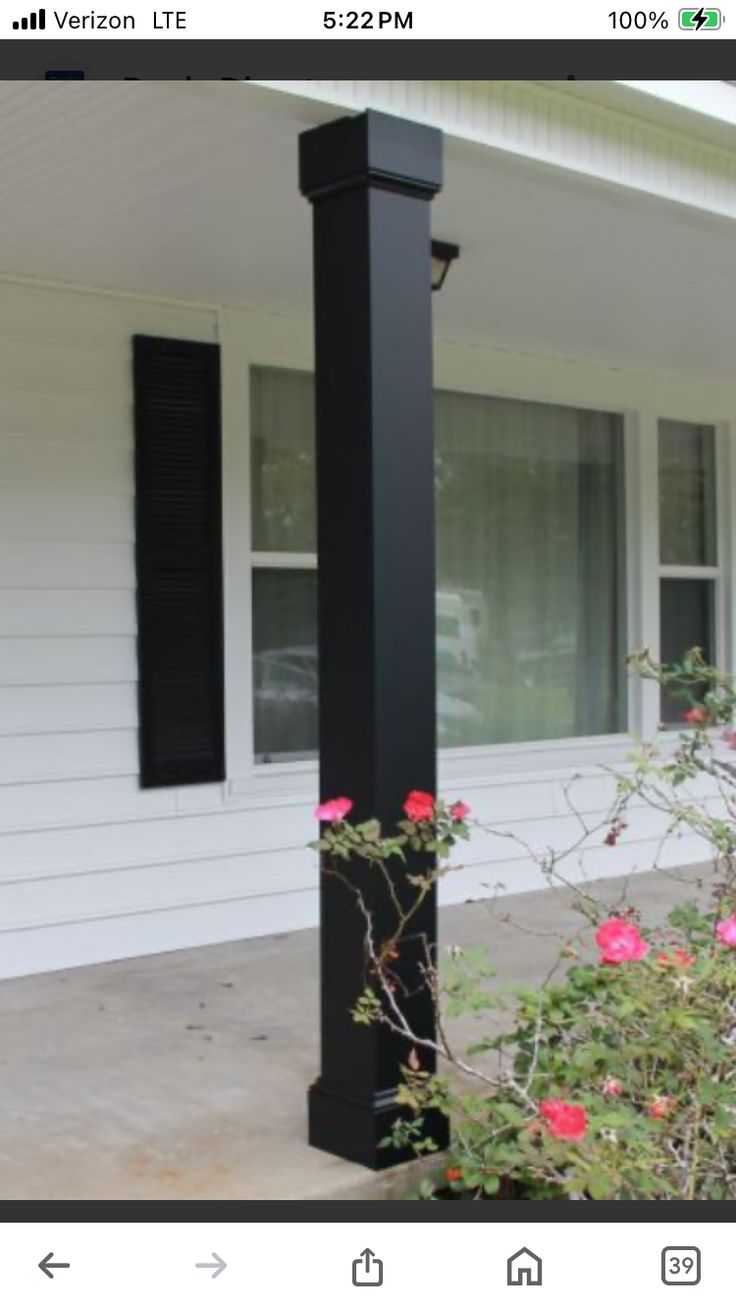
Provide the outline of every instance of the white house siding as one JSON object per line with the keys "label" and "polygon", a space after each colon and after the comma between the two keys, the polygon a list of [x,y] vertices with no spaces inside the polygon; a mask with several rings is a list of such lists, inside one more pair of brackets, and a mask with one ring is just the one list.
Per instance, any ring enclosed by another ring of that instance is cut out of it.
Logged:
{"label": "white house siding", "polygon": [[[0,283],[0,975],[9,976],[304,927],[317,920],[316,864],[306,845],[312,835],[317,771],[311,764],[254,768],[251,749],[248,458],[248,363],[308,368],[311,361],[310,327],[306,320],[9,281]],[[134,578],[133,447],[130,337],[136,332],[221,342],[223,355],[228,778],[226,785],[141,791],[138,786]],[[437,382],[444,386],[615,408],[628,413],[630,504],[642,494],[657,413],[725,424],[735,409],[730,391],[673,378],[652,378],[573,363],[523,357],[452,342],[437,348]],[[515,831],[536,845],[563,844],[576,830],[562,786],[574,771],[585,774],[573,797],[588,818],[605,809],[611,784],[597,773],[597,764],[624,760],[626,740],[456,751],[441,760],[442,786],[449,795],[467,797],[478,816]],[[447,902],[485,894],[499,881],[511,892],[538,884],[536,871],[498,838],[476,840],[461,872],[442,887]],[[594,848],[585,867],[594,876],[647,868],[657,853],[657,823],[639,811],[619,849]],[[653,546],[645,517],[630,541],[632,644],[652,633],[646,590],[636,560],[650,558]],[[670,852],[669,861],[690,862],[704,854],[697,842],[685,838]],[[633,722],[651,722],[656,710],[632,693]],[[731,613],[724,609],[726,651],[731,645]],[[638,425],[649,454],[631,442]]]}

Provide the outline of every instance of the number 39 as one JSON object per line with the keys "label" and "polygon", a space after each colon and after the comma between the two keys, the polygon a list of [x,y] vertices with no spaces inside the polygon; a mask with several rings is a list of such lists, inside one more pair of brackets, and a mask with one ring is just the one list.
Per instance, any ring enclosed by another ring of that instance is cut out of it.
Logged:
{"label": "number 39", "polygon": [[670,1256],[670,1273],[676,1277],[682,1271],[688,1276],[692,1270],[695,1263],[691,1256],[687,1256],[681,1259],[676,1256]]}

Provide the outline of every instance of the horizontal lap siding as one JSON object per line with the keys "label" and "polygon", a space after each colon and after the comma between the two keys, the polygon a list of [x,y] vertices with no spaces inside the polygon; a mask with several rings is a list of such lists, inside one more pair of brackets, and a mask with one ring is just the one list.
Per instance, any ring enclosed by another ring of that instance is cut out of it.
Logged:
{"label": "horizontal lap siding", "polygon": [[[43,686],[0,688],[0,740],[18,735],[44,735],[47,731],[72,733],[89,730],[106,730],[123,727],[135,728],[137,723],[135,686],[91,684],[81,687],[54,684],[55,669],[48,669],[49,684]],[[43,818],[43,797],[39,796],[39,820]],[[3,751],[12,752],[12,743],[3,745]]]}
{"label": "horizontal lap siding", "polygon": [[0,784],[9,787],[29,782],[46,783],[69,778],[91,778],[115,776],[128,777],[135,775],[137,764],[137,742],[135,728],[106,730],[77,731],[73,735],[48,731],[38,734],[15,734],[10,743],[0,749]]}
{"label": "horizontal lap siding", "polygon": [[69,874],[65,878],[19,882],[5,888],[6,901],[11,909],[3,925],[6,930],[19,930],[35,924],[148,912],[189,904],[223,903],[306,890],[314,883],[311,862],[305,853],[286,864],[279,853],[258,851],[250,855],[225,855],[204,865],[200,860],[182,860],[157,867],[155,879],[148,868],[109,869],[97,875]]}
{"label": "horizontal lap siding", "polygon": [[144,906],[122,914],[39,923],[32,928],[12,931],[0,937],[2,956],[2,976],[10,977],[127,957],[156,953],[189,945],[206,945],[311,927],[317,922],[318,898],[313,879],[310,889],[277,896],[269,894],[232,900],[185,903],[177,900],[175,888],[172,903],[151,909]]}
{"label": "horizontal lap siding", "polygon": [[132,592],[135,584],[134,563],[132,543],[112,543],[96,542],[92,551],[89,544],[76,541],[13,541],[5,539],[0,554],[0,587],[9,589],[40,590],[100,590]]}
{"label": "horizontal lap siding", "polygon": [[69,635],[94,637],[112,635],[134,638],[136,629],[133,599],[133,592],[129,589],[98,588],[92,589],[61,588],[51,591],[34,589],[16,590],[5,588],[0,616],[0,637],[39,638]]}
{"label": "horizontal lap siding", "polygon": [[53,489],[53,482],[47,479],[53,475],[53,466],[59,454],[53,449],[49,457],[45,482],[48,488],[36,492],[0,490],[0,540],[14,542],[30,539],[37,542],[87,542],[92,546],[101,543],[124,543],[133,542],[132,491],[123,487],[118,494],[102,495],[62,494]]}
{"label": "horizontal lap siding", "polygon": [[52,453],[48,440],[34,440],[29,433],[25,437],[0,438],[0,460],[3,470],[3,487],[5,491],[27,491],[38,493],[53,466],[54,490],[59,496],[69,494],[80,496],[109,495],[112,488],[116,489],[127,497],[130,493],[132,474],[132,452],[127,445],[111,444],[94,446],[90,442],[74,441],[69,437],[57,436]]}
{"label": "horizontal lap siding", "polygon": [[137,676],[135,650],[129,635],[81,636],[43,635],[29,637],[0,637],[0,667],[6,687],[27,687],[47,684],[51,669],[56,685],[134,683]]}
{"label": "horizontal lap siding", "polygon": [[[5,284],[0,303],[0,829],[31,814],[39,828],[57,819],[63,807],[58,781],[70,777],[84,778],[89,791],[75,794],[70,816],[144,812],[149,806],[137,795],[134,507],[131,336],[141,331],[212,341],[217,334],[214,314]],[[117,794],[110,778],[121,778]],[[36,795],[28,790],[37,778]]]}

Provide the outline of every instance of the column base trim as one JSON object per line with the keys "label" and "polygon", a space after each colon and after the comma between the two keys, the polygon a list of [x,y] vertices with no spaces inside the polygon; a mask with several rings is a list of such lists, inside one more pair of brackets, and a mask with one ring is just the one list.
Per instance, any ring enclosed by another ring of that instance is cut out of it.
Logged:
{"label": "column base trim", "polygon": [[[369,1101],[355,1099],[344,1091],[329,1086],[320,1079],[310,1087],[308,1098],[309,1122],[309,1145],[375,1171],[380,1171],[417,1158],[411,1146],[400,1148],[380,1144],[389,1136],[395,1119],[410,1117],[410,1110],[396,1103],[396,1089],[378,1093]],[[450,1135],[448,1119],[434,1109],[425,1116],[425,1129],[442,1151],[448,1147]]]}

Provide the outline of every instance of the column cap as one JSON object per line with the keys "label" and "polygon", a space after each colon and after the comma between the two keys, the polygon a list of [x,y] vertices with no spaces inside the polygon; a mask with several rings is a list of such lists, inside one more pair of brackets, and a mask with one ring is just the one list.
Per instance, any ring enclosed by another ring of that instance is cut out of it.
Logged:
{"label": "column cap", "polygon": [[395,116],[369,110],[362,114],[340,118],[303,132],[299,139],[300,190],[312,201],[354,187],[373,186],[431,199],[442,187],[442,133],[437,129]]}

